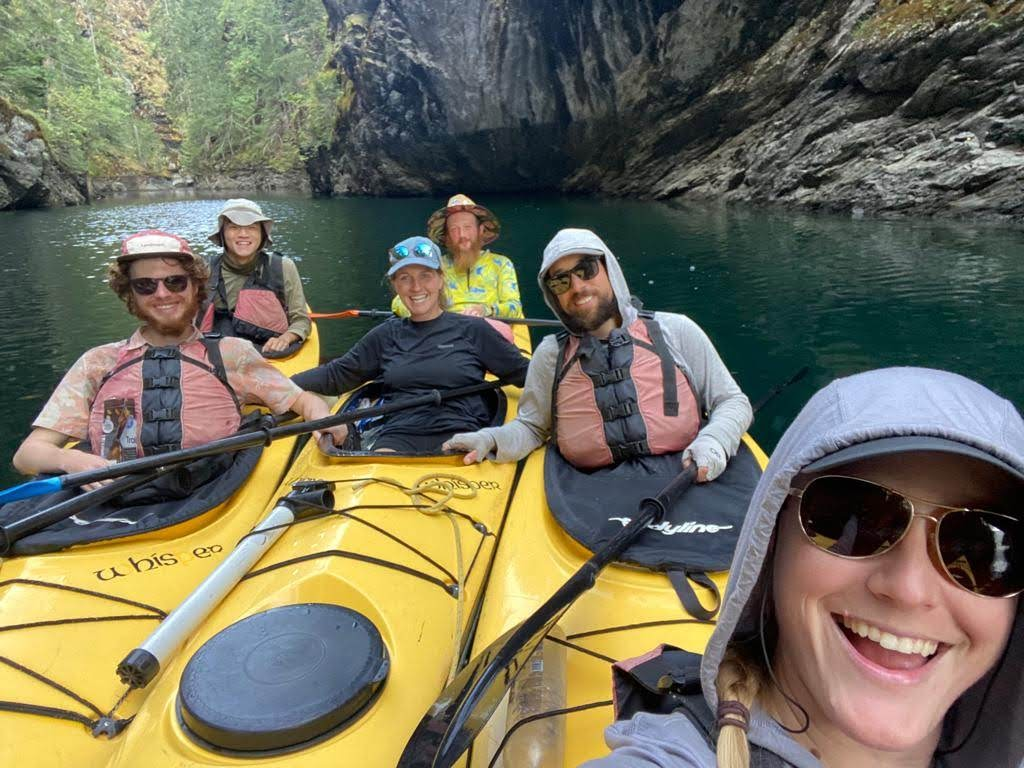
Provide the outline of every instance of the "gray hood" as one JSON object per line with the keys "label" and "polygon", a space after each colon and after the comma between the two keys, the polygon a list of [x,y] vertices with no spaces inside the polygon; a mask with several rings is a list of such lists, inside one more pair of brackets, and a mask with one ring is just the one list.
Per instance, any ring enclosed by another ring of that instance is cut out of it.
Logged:
{"label": "gray hood", "polygon": [[545,247],[541,266],[538,275],[538,283],[545,302],[562,322],[566,319],[557,300],[546,287],[543,279],[551,265],[564,256],[571,254],[589,254],[603,256],[613,291],[619,306],[619,313],[623,320],[622,327],[627,327],[636,320],[637,314],[630,301],[630,293],[622,271],[614,254],[603,241],[591,230],[570,228],[560,230]]}
{"label": "gray hood", "polygon": [[[775,530],[777,517],[795,475],[812,462],[848,446],[882,438],[912,435],[939,437],[961,442],[1003,461],[1016,471],[1024,473],[1024,422],[1012,404],[973,381],[951,373],[921,368],[888,368],[839,379],[817,393],[802,410],[781,439],[753,495],[732,563],[731,575],[718,622],[704,654],[701,673],[703,692],[713,712],[717,705],[715,679],[726,647],[734,634],[748,635],[756,631],[756,615],[762,592],[762,567]],[[942,765],[957,768],[1024,765],[1024,693],[1021,686],[1024,663],[1024,625],[1020,606],[1003,663],[979,714],[987,676],[960,698],[947,723],[958,742],[977,720],[978,728],[962,750],[944,758]]]}

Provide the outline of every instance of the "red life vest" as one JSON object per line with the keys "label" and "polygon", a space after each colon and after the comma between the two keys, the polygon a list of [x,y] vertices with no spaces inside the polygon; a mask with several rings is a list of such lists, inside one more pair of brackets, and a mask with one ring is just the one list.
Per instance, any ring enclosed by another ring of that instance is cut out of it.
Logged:
{"label": "red life vest", "polygon": [[686,376],[673,360],[657,322],[642,315],[627,329],[614,329],[605,342],[588,334],[580,337],[563,334],[559,336],[558,365],[552,391],[552,433],[563,456],[578,468],[591,469],[610,465],[629,458],[680,451],[691,443],[701,426],[701,415],[696,396]]}
{"label": "red life vest", "polygon": [[[200,338],[170,347],[123,348],[113,368],[102,380],[90,410],[89,439],[93,452],[103,456],[128,459],[135,455],[149,455],[191,447],[236,433],[241,423],[240,403],[229,383],[217,339]],[[112,417],[122,417],[120,424],[113,423]]]}
{"label": "red life vest", "polygon": [[[207,285],[208,297],[199,327],[203,333],[217,332],[223,335],[245,338],[260,346],[286,331],[289,325],[287,314],[282,262],[281,255],[261,251],[256,257],[258,261],[239,291],[235,306],[231,308],[228,302],[221,267],[222,260],[220,256],[214,257],[210,264],[211,274]],[[218,295],[226,308],[215,308],[215,299]],[[300,341],[295,343],[296,348],[301,345]]]}

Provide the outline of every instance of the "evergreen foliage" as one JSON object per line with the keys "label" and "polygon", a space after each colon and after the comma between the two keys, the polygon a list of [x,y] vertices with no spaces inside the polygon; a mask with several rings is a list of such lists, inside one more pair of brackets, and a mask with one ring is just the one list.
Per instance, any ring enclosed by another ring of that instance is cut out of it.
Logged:
{"label": "evergreen foliage", "polygon": [[329,58],[326,11],[318,0],[0,0],[0,97],[37,119],[56,156],[72,170],[98,176],[166,173],[180,138],[181,165],[192,171],[221,171],[265,167],[280,171],[300,168],[305,154],[330,140],[341,94],[336,73],[325,66]]}
{"label": "evergreen foliage", "polygon": [[152,171],[163,165],[162,147],[151,125],[135,117],[131,80],[125,76],[122,56],[102,25],[93,22],[103,11],[101,0],[0,0],[0,95],[36,118],[56,157],[72,170],[100,175]]}
{"label": "evergreen foliage", "polygon": [[334,72],[324,68],[329,56],[326,16],[321,1],[317,0],[161,0],[152,9],[152,35],[164,58],[170,89],[167,108],[176,116],[185,136],[181,149],[183,165],[197,171],[266,167],[283,171],[300,167],[304,154],[329,141],[341,92]]}

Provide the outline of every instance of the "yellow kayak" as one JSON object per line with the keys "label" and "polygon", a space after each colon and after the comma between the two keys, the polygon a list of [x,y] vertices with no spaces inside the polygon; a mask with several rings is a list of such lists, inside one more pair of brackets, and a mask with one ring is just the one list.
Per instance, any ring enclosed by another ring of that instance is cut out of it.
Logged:
{"label": "yellow kayak", "polygon": [[[158,525],[133,535],[117,532],[115,537],[41,553],[0,558],[0,766],[105,766],[117,751],[122,737],[109,738],[91,733],[116,732],[141,704],[144,692],[129,693],[114,671],[122,657],[142,640],[214,568],[258,520],[289,465],[296,438],[280,439],[253,456],[254,466],[246,479],[221,503],[162,527]],[[275,362],[287,375],[318,364],[319,342],[315,323],[311,336],[295,355]],[[176,518],[174,503],[165,506]]]}
{"label": "yellow kayak", "polygon": [[[276,527],[278,538],[166,663],[148,687],[127,693],[113,671],[157,624],[156,610],[111,603],[107,613],[147,614],[147,618],[66,626],[61,641],[50,627],[31,630],[44,648],[0,646],[0,655],[28,659],[107,713],[116,704],[115,717],[130,721],[110,740],[94,738],[80,723],[26,714],[0,713],[4,755],[12,764],[51,766],[332,765],[395,766],[408,736],[456,667],[518,479],[517,465],[465,465],[455,456],[423,457],[367,453],[329,455],[309,441],[272,497],[275,501],[299,486],[325,484],[332,489],[326,509],[312,507],[312,516]],[[266,501],[201,521],[190,530],[124,547],[96,546],[54,556],[50,573],[41,573],[47,555],[25,577],[54,579],[61,570],[68,584],[88,583],[95,570],[128,562],[132,575],[112,581],[116,594],[163,611],[194,602],[185,595],[199,577],[197,562],[228,562],[248,543],[265,537],[266,528],[250,533],[268,513]],[[1,678],[4,689],[46,706],[88,708],[21,676]],[[86,595],[57,593],[51,603],[74,606],[78,615],[97,614],[105,607]],[[496,424],[514,417],[519,390],[507,388],[494,396]],[[165,551],[181,562],[133,572],[142,557],[159,559]],[[18,586],[17,621],[35,598]],[[529,344],[526,328],[515,333],[522,344]],[[285,505],[270,502],[272,517]],[[0,643],[20,633],[0,633]]]}
{"label": "yellow kayak", "polygon": [[[553,640],[545,640],[473,745],[467,764],[472,768],[503,765],[509,768],[567,768],[607,753],[602,730],[613,721],[610,663],[636,657],[664,643],[700,653],[710,636],[714,620],[698,620],[686,612],[666,574],[625,564],[613,564],[604,569],[591,589],[583,593],[557,623]],[[536,503],[544,484],[545,452],[540,449],[529,457],[520,484],[521,491],[512,506],[495,560],[473,646],[473,657],[531,614],[593,554],[570,536],[545,504]],[[748,435],[744,437],[749,459],[763,469],[768,458]],[[715,594],[690,582],[701,605],[714,608]],[[721,594],[725,590],[726,572],[709,573]],[[607,515],[636,513],[636,504],[619,512],[609,498]],[[540,716],[537,721],[514,728],[526,716]],[[565,709],[570,713],[546,718],[545,713]],[[500,759],[495,756],[504,739]]]}

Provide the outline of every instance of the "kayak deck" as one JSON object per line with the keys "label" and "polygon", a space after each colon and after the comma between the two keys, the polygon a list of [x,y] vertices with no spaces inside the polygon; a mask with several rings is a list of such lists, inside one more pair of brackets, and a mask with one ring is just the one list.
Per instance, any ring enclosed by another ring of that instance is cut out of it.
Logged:
{"label": "kayak deck", "polygon": [[[709,639],[715,622],[696,620],[686,613],[665,574],[615,563],[601,572],[593,588],[583,593],[559,621],[555,643],[564,647],[564,671],[553,670],[559,680],[546,682],[547,697],[535,697],[536,713],[563,707],[579,710],[556,717],[556,729],[564,729],[564,758],[558,762],[549,744],[543,766],[577,766],[587,760],[607,754],[602,730],[613,721],[610,663],[638,656],[665,642],[700,654]],[[593,554],[567,535],[544,504],[522,493],[514,502],[495,559],[473,645],[474,657],[509,629],[526,619]],[[506,707],[502,705],[473,745],[470,768],[486,768],[507,730],[517,721],[506,722]],[[523,488],[543,487],[545,452],[537,451],[527,461],[521,484]],[[515,740],[548,738],[544,720],[524,727],[510,739],[508,750]],[[690,582],[705,608],[714,606],[714,593]],[[748,435],[743,438],[762,468],[768,459]],[[724,594],[727,573],[708,574]]]}

